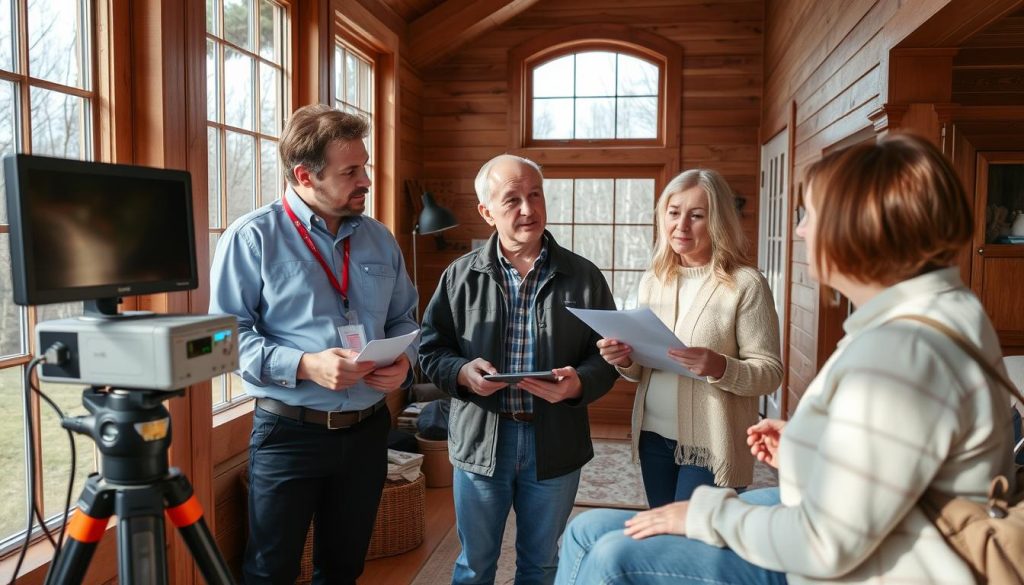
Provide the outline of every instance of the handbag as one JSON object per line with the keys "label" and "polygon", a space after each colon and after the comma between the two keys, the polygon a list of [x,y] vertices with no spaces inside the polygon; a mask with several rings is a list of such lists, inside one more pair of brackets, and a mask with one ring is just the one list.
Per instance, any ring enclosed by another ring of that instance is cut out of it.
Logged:
{"label": "handbag", "polygon": [[[952,496],[931,488],[927,489],[919,503],[920,508],[938,529],[948,544],[970,567],[979,582],[1002,584],[1024,583],[1024,488],[1024,468],[1017,466],[1015,490],[1010,492],[1008,479],[1002,475],[995,477],[990,484],[987,503],[979,503],[963,497]],[[930,318],[917,315],[903,315],[894,319],[912,320],[925,324],[943,333],[979,364],[989,379],[995,380],[1023,405],[1024,399],[1012,383],[986,360],[975,345],[947,325]]]}

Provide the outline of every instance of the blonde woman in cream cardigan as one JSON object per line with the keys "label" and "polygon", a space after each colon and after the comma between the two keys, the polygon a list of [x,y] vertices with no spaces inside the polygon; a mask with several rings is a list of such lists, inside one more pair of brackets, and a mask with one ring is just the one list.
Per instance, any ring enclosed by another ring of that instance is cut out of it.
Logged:
{"label": "blonde woman in cream cardigan", "polygon": [[714,170],[697,169],[683,172],[667,184],[656,205],[656,247],[651,269],[640,278],[638,304],[649,307],[688,347],[669,349],[669,355],[688,369],[693,377],[642,367],[630,360],[631,347],[611,338],[597,343],[603,357],[628,379],[639,382],[632,418],[634,453],[640,461],[648,503],[653,507],[688,498],[698,485],[741,487],[751,484],[754,460],[746,444],[746,428],[758,421],[758,397],[776,390],[782,377],[778,320],[769,286],[758,270],[746,264],[743,237],[734,204],[734,194],[724,179]]}
{"label": "blonde woman in cream cardigan", "polygon": [[805,239],[810,276],[847,296],[858,308],[844,323],[846,335],[807,389],[789,423],[765,421],[750,428],[749,445],[758,458],[778,468],[781,504],[753,505],[749,491],[740,497],[731,489],[699,487],[691,499],[633,515],[601,510],[579,516],[565,534],[556,584],[775,584],[860,583],[914,585],[975,583],[975,576],[917,506],[926,489],[985,503],[990,480],[998,474],[1013,478],[1011,414],[1007,392],[952,340],[928,325],[896,317],[921,316],[941,322],[971,343],[991,366],[1003,370],[998,337],[979,300],[961,281],[955,258],[972,237],[971,210],[956,174],[938,149],[924,139],[898,135],[831,154],[811,167],[807,175],[806,215],[796,233]]}

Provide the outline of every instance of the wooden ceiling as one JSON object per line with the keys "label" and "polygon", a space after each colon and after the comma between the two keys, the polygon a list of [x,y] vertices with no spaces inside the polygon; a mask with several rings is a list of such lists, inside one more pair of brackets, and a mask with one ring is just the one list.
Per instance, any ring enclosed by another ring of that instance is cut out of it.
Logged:
{"label": "wooden ceiling", "polygon": [[965,105],[1018,105],[1024,102],[1024,9],[1019,9],[1002,17],[969,38],[962,45],[953,61],[953,101]]}
{"label": "wooden ceiling", "polygon": [[389,7],[399,16],[408,23],[410,23],[442,4],[445,0],[381,0],[381,2]]}

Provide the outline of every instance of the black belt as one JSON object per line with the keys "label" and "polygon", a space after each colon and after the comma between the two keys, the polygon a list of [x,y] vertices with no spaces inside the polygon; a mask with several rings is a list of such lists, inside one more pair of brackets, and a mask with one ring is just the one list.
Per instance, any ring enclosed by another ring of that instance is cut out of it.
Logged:
{"label": "black belt", "polygon": [[365,409],[357,411],[323,411],[302,407],[288,405],[275,399],[263,397],[257,399],[256,406],[270,413],[297,421],[317,424],[333,430],[351,427],[367,419],[386,405],[383,399]]}
{"label": "black belt", "polygon": [[517,422],[532,423],[534,416],[532,412],[518,412],[514,413],[504,412],[500,412],[499,417],[506,420],[512,420]]}

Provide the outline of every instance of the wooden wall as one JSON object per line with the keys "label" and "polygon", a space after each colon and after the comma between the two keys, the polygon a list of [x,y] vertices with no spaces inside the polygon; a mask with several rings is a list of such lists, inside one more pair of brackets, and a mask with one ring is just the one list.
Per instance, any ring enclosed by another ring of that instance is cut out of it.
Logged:
{"label": "wooden wall", "polygon": [[628,4],[613,0],[549,0],[537,4],[499,28],[488,33],[422,73],[423,83],[423,179],[436,189],[443,203],[453,209],[462,224],[456,232],[444,235],[457,245],[440,251],[429,240],[420,246],[421,294],[431,294],[445,265],[467,249],[472,238],[486,238],[491,231],[477,214],[472,181],[483,162],[510,148],[508,50],[538,35],[561,28],[600,23],[632,26],[660,35],[683,47],[682,87],[682,146],[680,168],[706,166],[721,170],[739,194],[747,198],[743,220],[748,235],[756,242],[756,181],[758,162],[758,130],[762,74],[762,31],[763,5],[761,1],[700,2],[690,1],[637,0]]}
{"label": "wooden wall", "polygon": [[[765,77],[763,117],[761,123],[761,136],[767,139],[786,127],[795,105],[795,128],[791,130],[794,144],[793,201],[802,190],[803,168],[821,156],[823,150],[871,126],[869,116],[887,102],[889,50],[947,4],[949,0],[917,0],[910,2],[895,0],[853,0],[849,2],[820,2],[816,0],[766,0],[764,65]],[[818,287],[808,276],[804,242],[794,238],[792,254],[788,386],[788,409],[790,413],[816,372],[818,325],[820,301]]]}
{"label": "wooden wall", "polygon": [[[738,194],[746,198],[741,220],[755,255],[757,219],[758,130],[761,106],[763,1],[722,1],[718,2],[645,0],[624,3],[614,0],[548,0],[536,4],[505,24],[465,46],[446,59],[423,70],[422,116],[422,181],[435,192],[440,202],[455,211],[461,226],[443,235],[447,245],[440,247],[427,236],[419,242],[420,301],[425,307],[445,266],[469,249],[472,239],[489,237],[491,230],[477,214],[473,179],[484,161],[511,148],[509,50],[540,35],[573,26],[606,24],[632,27],[664,37],[682,48],[682,70],[668,73],[681,76],[682,92],[680,119],[681,147],[673,168],[710,167],[722,172]],[[612,392],[589,409],[594,423],[628,424],[636,385],[621,380]],[[609,160],[619,155],[606,153]]]}

